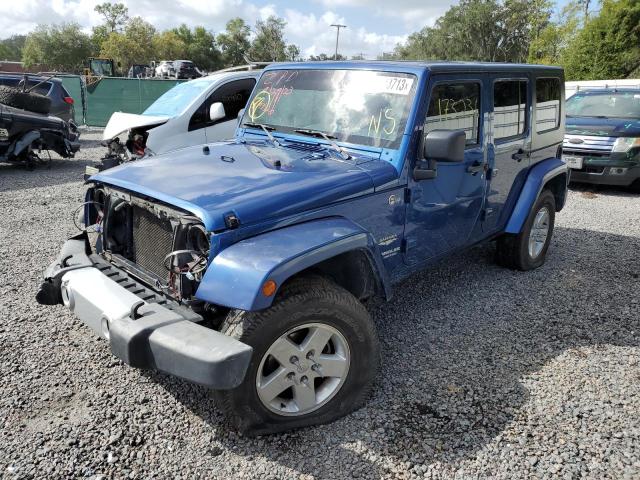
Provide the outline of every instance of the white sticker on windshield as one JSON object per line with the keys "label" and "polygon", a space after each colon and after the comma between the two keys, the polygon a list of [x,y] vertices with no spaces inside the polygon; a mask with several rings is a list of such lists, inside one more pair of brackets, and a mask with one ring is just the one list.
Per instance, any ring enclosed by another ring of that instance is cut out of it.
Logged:
{"label": "white sticker on windshield", "polygon": [[410,93],[414,79],[409,77],[396,77],[376,76],[374,81],[368,87],[365,87],[368,93],[385,93],[403,95],[407,95]]}
{"label": "white sticker on windshield", "polygon": [[411,91],[414,82],[414,78],[409,76],[386,76],[380,75],[374,72],[368,72],[363,71],[359,72],[354,72],[349,75],[349,89],[357,89],[367,94],[379,94],[383,93],[401,95],[407,96]]}

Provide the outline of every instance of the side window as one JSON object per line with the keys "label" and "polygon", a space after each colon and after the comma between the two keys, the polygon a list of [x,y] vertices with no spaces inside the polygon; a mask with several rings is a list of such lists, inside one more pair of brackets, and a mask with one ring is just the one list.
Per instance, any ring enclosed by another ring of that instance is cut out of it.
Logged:
{"label": "side window", "polygon": [[480,85],[476,83],[443,83],[435,86],[432,91],[424,129],[425,133],[435,130],[462,130],[466,133],[466,145],[474,145],[479,143],[480,94]]}
{"label": "side window", "polygon": [[540,78],[536,80],[536,132],[542,132],[558,128],[560,124],[560,114],[561,92],[560,80],[557,78]]}
{"label": "side window", "polygon": [[518,136],[524,133],[526,126],[527,80],[501,80],[494,83],[494,140]]}
{"label": "side window", "polygon": [[[240,110],[244,108],[256,83],[255,79],[251,78],[229,82],[217,88],[193,115],[190,121],[189,127],[189,131],[219,123],[231,120],[236,119]],[[212,104],[217,102],[221,102],[225,110],[225,117],[215,122],[209,121],[209,109]]]}

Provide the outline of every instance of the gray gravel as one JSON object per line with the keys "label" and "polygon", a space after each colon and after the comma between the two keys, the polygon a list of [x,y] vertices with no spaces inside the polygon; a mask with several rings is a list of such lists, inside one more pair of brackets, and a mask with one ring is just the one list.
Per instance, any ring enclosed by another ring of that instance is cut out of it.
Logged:
{"label": "gray gravel", "polygon": [[419,478],[638,478],[640,472],[640,328],[638,316],[640,233],[640,196],[617,190],[574,189],[560,217],[546,266],[534,272],[524,273],[500,269],[492,263],[493,246],[480,247],[402,283],[393,302],[370,307],[379,326],[384,354],[382,373],[376,393],[365,408],[333,424],[277,436],[247,439],[229,429],[203,389],[164,375],[131,369],[112,356],[105,342],[96,339],[62,307],[41,307],[33,299],[43,269],[54,258],[63,240],[75,232],[69,214],[82,197],[81,174],[85,165],[101,155],[96,133],[83,135],[83,149],[76,160],[56,160],[51,168],[28,172],[14,166],[0,165],[0,421],[0,474],[8,478],[110,477],[121,478]]}

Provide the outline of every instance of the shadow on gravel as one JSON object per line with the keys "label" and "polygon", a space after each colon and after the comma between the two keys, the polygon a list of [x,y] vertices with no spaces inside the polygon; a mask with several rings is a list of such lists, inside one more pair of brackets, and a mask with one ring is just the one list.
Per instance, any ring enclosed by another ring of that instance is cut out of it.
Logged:
{"label": "shadow on gravel", "polygon": [[[344,468],[344,477],[375,478],[392,474],[384,457],[392,457],[417,473],[426,471],[421,465],[439,462],[454,471],[459,462],[474,456],[522,413],[521,407],[530,399],[526,384],[535,380],[535,373],[559,355],[588,355],[579,348],[606,344],[640,346],[638,308],[640,238],[575,229],[557,228],[546,266],[532,272],[516,272],[496,267],[493,262],[494,247],[485,245],[409,279],[397,287],[394,301],[374,307],[371,312],[379,327],[383,350],[382,373],[376,392],[365,408],[335,423],[292,433],[256,439],[217,434],[223,447],[242,455],[261,456],[299,472],[321,478],[335,478],[336,469]],[[194,413],[216,428],[228,429],[203,389],[157,374],[148,374]],[[534,430],[524,431],[518,438],[533,437]],[[524,422],[525,428],[535,429],[535,422]],[[307,454],[315,447],[318,454],[314,459]],[[295,445],[304,445],[305,455]]]}

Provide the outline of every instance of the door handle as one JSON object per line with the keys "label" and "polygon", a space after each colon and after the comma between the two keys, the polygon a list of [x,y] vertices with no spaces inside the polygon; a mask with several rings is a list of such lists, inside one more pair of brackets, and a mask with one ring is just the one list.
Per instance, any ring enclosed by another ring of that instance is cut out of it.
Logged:
{"label": "door handle", "polygon": [[471,165],[470,165],[466,168],[466,172],[471,174],[474,175],[482,171],[486,171],[488,167],[487,163],[481,162],[475,162]]}
{"label": "door handle", "polygon": [[512,154],[512,159],[513,159],[519,162],[523,160],[524,158],[528,158],[529,156],[529,154],[528,153],[523,150],[525,149],[520,148],[516,153]]}

